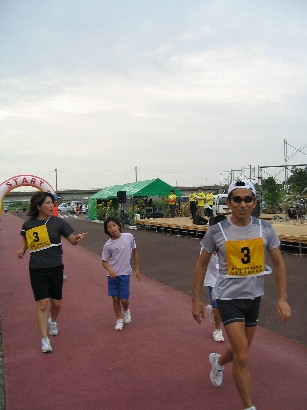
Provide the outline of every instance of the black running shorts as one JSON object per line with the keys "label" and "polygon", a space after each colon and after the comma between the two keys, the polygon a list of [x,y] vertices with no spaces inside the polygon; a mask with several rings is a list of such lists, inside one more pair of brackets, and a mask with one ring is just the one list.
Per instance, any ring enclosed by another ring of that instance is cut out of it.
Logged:
{"label": "black running shorts", "polygon": [[257,326],[261,300],[260,296],[254,299],[249,299],[217,300],[218,309],[220,314],[223,325],[225,326],[231,323],[238,322],[245,322],[245,327],[252,327]]}
{"label": "black running shorts", "polygon": [[52,298],[57,300],[61,300],[62,298],[63,274],[64,266],[63,264],[58,266],[50,268],[30,268],[30,279],[32,288],[34,295],[35,301],[41,300],[47,298]]}

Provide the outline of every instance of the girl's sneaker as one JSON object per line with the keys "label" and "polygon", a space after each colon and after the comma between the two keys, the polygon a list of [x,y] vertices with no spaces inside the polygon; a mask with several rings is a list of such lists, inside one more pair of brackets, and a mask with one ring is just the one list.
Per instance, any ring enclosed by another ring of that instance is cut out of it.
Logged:
{"label": "girl's sneaker", "polygon": [[49,338],[42,338],[42,351],[43,353],[47,353],[52,352],[52,347],[51,347]]}
{"label": "girl's sneaker", "polygon": [[214,325],[215,325],[214,315],[212,310],[212,306],[211,305],[207,305],[206,308],[206,310],[208,314],[210,322]]}
{"label": "girl's sneaker", "polygon": [[115,327],[115,330],[122,330],[123,328],[123,319],[117,319]]}
{"label": "girl's sneaker", "polygon": [[220,329],[215,329],[213,333],[213,337],[214,341],[219,342],[224,342],[224,338],[222,334],[222,330]]}
{"label": "girl's sneaker", "polygon": [[125,323],[130,323],[132,319],[131,316],[130,311],[128,308],[127,311],[123,311],[124,319],[123,318],[124,322]]}

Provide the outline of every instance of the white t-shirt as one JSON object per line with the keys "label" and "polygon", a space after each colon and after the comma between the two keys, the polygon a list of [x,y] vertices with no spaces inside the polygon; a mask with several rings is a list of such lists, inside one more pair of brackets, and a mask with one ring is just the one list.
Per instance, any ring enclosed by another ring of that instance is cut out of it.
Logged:
{"label": "white t-shirt", "polygon": [[130,275],[132,271],[131,264],[130,265],[132,251],[136,248],[136,244],[133,235],[129,233],[121,233],[120,237],[114,240],[110,238],[106,243],[103,248],[102,253],[102,260],[108,263],[110,267],[114,270],[117,276],[126,275]]}

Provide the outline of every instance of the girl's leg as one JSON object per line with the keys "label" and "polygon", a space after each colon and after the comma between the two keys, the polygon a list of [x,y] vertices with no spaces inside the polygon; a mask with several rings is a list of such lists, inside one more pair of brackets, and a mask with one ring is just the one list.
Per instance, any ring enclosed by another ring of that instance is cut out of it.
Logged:
{"label": "girl's leg", "polygon": [[113,306],[116,316],[118,319],[122,318],[121,307],[120,300],[118,296],[112,296],[113,302]]}
{"label": "girl's leg", "polygon": [[42,338],[46,338],[47,336],[47,315],[48,303],[49,299],[47,297],[46,299],[42,299],[37,301],[37,305],[36,316],[38,327]]}
{"label": "girl's leg", "polygon": [[214,316],[215,324],[216,329],[221,329],[221,320],[220,315],[218,309],[219,308],[212,308]]}
{"label": "girl's leg", "polygon": [[124,299],[120,299],[120,301],[124,311],[127,311],[129,307],[129,300]]}

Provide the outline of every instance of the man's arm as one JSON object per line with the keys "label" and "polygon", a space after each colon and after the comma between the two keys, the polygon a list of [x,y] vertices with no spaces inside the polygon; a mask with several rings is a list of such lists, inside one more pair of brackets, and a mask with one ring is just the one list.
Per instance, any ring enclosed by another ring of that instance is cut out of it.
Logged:
{"label": "man's arm", "polygon": [[276,282],[278,287],[278,293],[279,295],[277,305],[277,310],[279,315],[280,315],[283,322],[287,321],[291,315],[291,309],[288,303],[287,298],[286,272],[286,268],[279,248],[275,248],[270,250],[269,251],[273,264],[273,269],[275,277]]}
{"label": "man's arm", "polygon": [[204,318],[204,308],[202,303],[200,300],[200,292],[203,285],[204,279],[208,264],[212,255],[203,249],[196,264],[193,277],[193,285],[192,308],[192,314],[195,320],[199,323],[201,323],[201,317]]}

